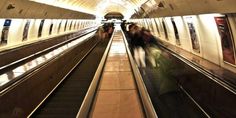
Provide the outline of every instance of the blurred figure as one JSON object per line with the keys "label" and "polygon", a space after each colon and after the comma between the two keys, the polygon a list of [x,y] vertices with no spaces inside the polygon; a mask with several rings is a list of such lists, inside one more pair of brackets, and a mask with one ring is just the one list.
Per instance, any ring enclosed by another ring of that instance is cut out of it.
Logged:
{"label": "blurred figure", "polygon": [[108,23],[104,24],[104,25],[99,27],[95,35],[96,35],[97,39],[102,40],[106,39],[111,37],[114,29],[114,24]]}
{"label": "blurred figure", "polygon": [[106,38],[110,38],[112,35],[114,27],[114,23],[105,23],[103,26],[104,31],[105,35]]}
{"label": "blurred figure", "polygon": [[121,29],[125,32],[127,31],[126,28],[126,20],[122,21],[121,25]]}
{"label": "blurred figure", "polygon": [[[137,25],[133,24],[130,24],[128,27],[128,35],[132,41],[133,37],[134,39],[134,34],[135,32],[134,27]],[[131,41],[130,42],[131,44]],[[131,46],[131,48],[132,48],[132,47]]]}
{"label": "blurred figure", "polygon": [[127,31],[129,38],[127,38],[128,44],[129,42],[129,47],[131,48],[131,52],[133,56],[134,55],[133,46],[131,42],[133,40],[134,36],[134,28],[136,25],[132,23],[128,25],[127,24],[127,29],[128,27]]}
{"label": "blurred figure", "polygon": [[98,40],[102,40],[106,38],[105,37],[104,28],[101,26],[100,26],[97,31],[95,35]]}
{"label": "blurred figure", "polygon": [[155,38],[151,33],[150,30],[146,29],[143,27],[141,31],[142,37],[144,41],[145,45],[145,49],[147,56],[147,58],[150,62],[153,68],[154,67],[158,67],[158,63],[156,63],[158,58],[160,57],[161,51],[157,46],[157,42]]}
{"label": "blurred figure", "polygon": [[143,39],[145,43],[145,45],[149,46],[150,45],[157,45],[157,42],[154,36],[152,35],[150,30],[143,27],[142,26],[142,30],[141,31]]}
{"label": "blurred figure", "polygon": [[145,56],[145,52],[144,50],[145,44],[141,34],[141,30],[136,24],[131,31],[131,35],[134,35],[131,38],[131,44],[133,49],[134,55],[135,60],[136,62],[139,67],[146,67]]}
{"label": "blurred figure", "polygon": [[150,62],[152,66],[152,67],[156,68],[154,67],[159,67],[159,64],[157,63],[159,58],[160,58],[161,52],[160,48],[159,50],[158,47],[154,45],[146,48],[147,58]]}

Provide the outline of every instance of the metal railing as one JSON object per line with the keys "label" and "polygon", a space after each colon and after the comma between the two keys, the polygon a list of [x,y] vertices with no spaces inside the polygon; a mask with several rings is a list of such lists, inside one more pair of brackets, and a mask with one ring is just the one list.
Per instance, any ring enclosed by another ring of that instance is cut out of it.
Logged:
{"label": "metal railing", "polygon": [[87,92],[82,104],[80,108],[76,117],[77,118],[86,118],[88,115],[90,111],[92,104],[94,100],[96,91],[103,71],[104,65],[106,61],[108,54],[109,51],[112,43],[113,35],[114,37],[114,31],[111,37],[107,47],[99,64],[98,68],[92,81],[89,87],[88,92]]}
{"label": "metal railing", "polygon": [[137,65],[134,60],[129,49],[128,43],[124,34],[122,30],[122,36],[123,34],[126,50],[128,54],[130,62],[133,72],[133,73],[135,77],[134,77],[136,81],[138,89],[138,91],[140,95],[143,107],[144,107],[145,114],[147,118],[156,118],[158,117],[154,108],[151,100],[147,90],[145,84],[143,80],[140,72]]}

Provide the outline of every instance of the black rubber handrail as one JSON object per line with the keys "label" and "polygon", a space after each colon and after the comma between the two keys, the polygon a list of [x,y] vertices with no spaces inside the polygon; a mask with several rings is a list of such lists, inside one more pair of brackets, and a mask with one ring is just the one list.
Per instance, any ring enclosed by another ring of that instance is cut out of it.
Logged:
{"label": "black rubber handrail", "polygon": [[236,86],[227,81],[223,79],[220,79],[223,77],[220,77],[217,75],[208,70],[203,68],[199,65],[195,63],[193,63],[193,62],[178,54],[172,50],[167,48],[162,44],[159,44],[159,47],[160,45],[163,49],[168,51],[172,55],[184,62],[188,65],[204,75],[213,81],[220,85],[234,94],[236,94]]}
{"label": "black rubber handrail", "polygon": [[[11,88],[18,85],[21,81],[24,81],[20,78],[25,78],[23,77],[28,76],[34,72],[38,70],[42,67],[46,65],[50,62],[54,60],[62,55],[66,53],[75,47],[81,43],[77,44],[69,48],[63,52],[61,53],[57,56],[48,60],[45,62],[33,68],[21,75],[12,80],[5,84],[0,87],[0,95],[4,94],[5,93],[11,89],[9,88]],[[92,32],[89,32],[89,33],[82,35],[84,36]],[[64,44],[64,45],[71,42],[71,41],[68,42]],[[58,49],[61,46],[57,46]],[[75,40],[77,39],[73,39],[73,41]],[[84,40],[85,41],[88,39]],[[54,49],[56,49],[55,47]]]}
{"label": "black rubber handrail", "polygon": [[[112,41],[111,39],[103,56],[98,68],[91,84],[85,98],[81,107],[76,117],[77,118],[83,118],[88,117],[88,115],[90,111],[95,98],[96,93],[96,89],[97,89],[104,66],[105,63],[108,55],[109,50],[111,46]],[[157,115],[154,109],[149,96],[146,89],[144,84],[141,78],[141,75],[139,71],[135,66],[134,61],[129,50],[128,49],[128,44],[125,38],[124,40],[127,53],[128,51],[129,58],[134,75],[136,79],[135,78],[138,88],[137,86],[140,96],[141,96],[142,106],[143,106],[145,111],[145,115],[149,118],[157,118]],[[125,37],[122,31],[122,35],[124,39]],[[112,39],[114,35],[114,31],[113,34],[111,38]]]}
{"label": "black rubber handrail", "polygon": [[57,88],[62,84],[64,80],[68,78],[68,77],[75,69],[78,65],[82,63],[85,58],[91,53],[94,48],[96,48],[96,47],[99,42],[99,41],[95,43],[92,47],[92,49],[91,47],[87,53],[86,51],[86,54],[73,66],[70,70],[63,78],[53,89],[52,91],[51,89],[51,91],[41,102],[29,115],[28,118],[32,116],[34,114],[35,114],[38,109],[40,109],[40,106],[42,106],[48,98],[52,95],[54,91],[56,91]]}
{"label": "black rubber handrail", "polygon": [[142,103],[143,108],[146,116],[148,118],[158,118],[158,116],[154,108],[150,97],[145,84],[142,78],[142,76],[139,70],[137,65],[134,60],[132,55],[129,49],[129,45],[127,41],[126,37],[123,31],[122,30],[122,34],[124,39],[126,50],[128,54],[129,59],[131,66],[134,76],[137,86],[138,90],[138,92],[140,96]]}
{"label": "black rubber handrail", "polygon": [[[76,33],[70,33],[72,34],[76,34],[76,36],[69,39],[53,46],[45,49],[43,50],[28,56],[18,60],[6,65],[0,67],[0,72],[5,72],[3,71],[10,67],[20,63],[26,60],[28,60],[36,57],[44,53],[48,52],[57,48],[65,44],[77,39],[78,38],[83,36],[87,34],[96,30],[97,30],[97,27],[90,27],[92,28],[87,28],[79,31]],[[8,53],[15,50],[19,50],[24,47],[28,46],[29,45],[25,45],[20,47],[19,47],[3,52],[0,53],[0,55],[5,54],[3,53]],[[39,44],[44,41],[40,41],[38,42],[37,42],[29,44],[30,45],[35,44]],[[91,30],[88,29],[92,29],[94,30],[89,31]],[[82,32],[81,34],[77,34],[81,32]],[[87,31],[87,32],[85,32],[83,31]],[[67,35],[69,34],[64,34]],[[88,31],[86,30],[90,30]],[[59,35],[58,37],[60,37]]]}
{"label": "black rubber handrail", "polygon": [[[38,40],[40,41],[30,43],[28,44],[13,48],[9,49],[2,50],[0,53],[1,56],[2,54],[10,52],[15,50],[20,49],[29,45],[36,44],[47,41],[48,40]],[[93,26],[91,27],[85,28],[80,30],[67,33],[63,34],[59,34],[59,35],[54,37],[50,37],[49,40],[52,38],[55,38],[68,35],[80,33],[82,32],[82,33],[87,30],[90,29],[92,29],[97,27],[99,26]]]}
{"label": "black rubber handrail", "polygon": [[84,118],[88,117],[88,115],[91,109],[93,102],[95,98],[96,92],[100,79],[101,76],[103,71],[104,65],[106,61],[112,42],[112,39],[114,35],[114,31],[113,33],[108,44],[100,62],[95,74],[90,85],[85,97],[81,106],[76,117],[77,118]]}

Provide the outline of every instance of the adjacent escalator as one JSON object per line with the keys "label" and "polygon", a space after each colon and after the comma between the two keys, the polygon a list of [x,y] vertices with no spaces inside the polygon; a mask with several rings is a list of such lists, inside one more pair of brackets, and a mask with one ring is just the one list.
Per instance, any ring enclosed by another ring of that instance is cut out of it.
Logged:
{"label": "adjacent escalator", "polygon": [[86,94],[96,70],[104,52],[109,41],[109,39],[104,39],[106,40],[101,40],[97,45],[82,61],[78,66],[74,68],[74,69],[66,78],[55,90],[45,101],[31,116],[34,117],[55,117],[60,118],[58,117],[74,118],[77,114],[80,107]]}
{"label": "adjacent escalator", "polygon": [[[219,67],[215,70],[213,65],[209,63],[200,58],[192,56],[192,59],[185,56],[175,50],[176,47],[161,40],[157,38],[157,44],[148,48],[146,59],[147,64],[147,68],[140,68],[142,76],[155,109],[157,113],[159,118],[190,118],[218,117],[231,118],[236,117],[236,112],[235,114],[236,106],[233,104],[235,103],[236,95],[235,83],[231,81],[236,77],[234,75],[223,69]],[[210,66],[208,69],[200,64],[202,64]],[[127,40],[130,41],[127,33]]]}
{"label": "adjacent escalator", "polygon": [[[174,75],[180,75],[182,66],[176,65],[175,61],[171,55],[167,52],[163,50],[158,50],[160,51],[155,51],[161,54],[159,54],[153,55],[155,59],[156,64],[155,68],[149,60],[148,62],[149,55],[147,56],[146,54],[146,64],[146,68],[139,68],[142,75],[142,78],[146,86],[147,90],[152,102],[157,114],[159,118],[190,118],[188,117],[197,118],[203,118],[208,116],[202,110],[202,109],[197,106],[191,98],[187,95],[185,93],[181,88],[178,81],[175,77],[177,77]],[[127,40],[130,41],[130,40],[127,34]]]}

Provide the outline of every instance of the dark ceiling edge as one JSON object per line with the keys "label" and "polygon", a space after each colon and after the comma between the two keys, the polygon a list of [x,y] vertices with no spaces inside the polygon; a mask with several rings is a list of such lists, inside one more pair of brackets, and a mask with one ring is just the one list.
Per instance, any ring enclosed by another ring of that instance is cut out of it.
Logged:
{"label": "dark ceiling edge", "polygon": [[33,1],[29,1],[29,2],[33,2],[39,4],[41,4],[45,6],[53,7],[59,9],[61,9],[67,11],[75,12],[81,14],[85,15],[89,18],[83,18],[86,19],[94,19],[97,17],[93,14],[91,14],[87,13],[74,10],[63,8],[50,5],[39,3]]}
{"label": "dark ceiling edge", "polygon": [[90,19],[92,20],[96,18],[96,16],[95,15],[81,12],[53,6],[39,3],[31,1],[25,0],[20,0],[12,1],[6,0],[1,2],[0,5],[0,18],[15,18],[34,19]]}
{"label": "dark ceiling edge", "polygon": [[[196,15],[207,14],[216,14],[214,13],[220,14],[224,14],[235,13],[236,11],[236,7],[234,6],[236,3],[236,1],[227,2],[225,1],[220,0],[208,2],[200,1],[195,1],[191,4],[190,0],[181,0],[186,2],[179,4],[176,3],[178,2],[163,1],[162,0],[156,4],[152,7],[147,7],[147,5],[143,4],[141,6],[138,11],[131,16],[131,19],[144,18],[152,18],[163,17],[182,16]],[[222,8],[222,7],[226,7],[227,8]]]}

